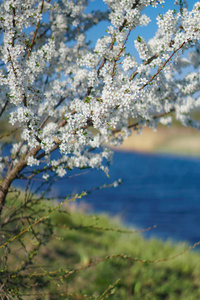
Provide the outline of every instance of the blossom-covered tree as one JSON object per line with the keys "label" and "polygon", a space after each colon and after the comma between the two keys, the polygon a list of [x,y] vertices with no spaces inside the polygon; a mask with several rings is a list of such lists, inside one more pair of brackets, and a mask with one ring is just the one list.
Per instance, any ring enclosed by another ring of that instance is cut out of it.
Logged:
{"label": "blossom-covered tree", "polygon": [[[126,52],[126,44],[132,33],[138,26],[147,26],[151,19],[144,12],[145,8],[150,5],[156,8],[160,4],[164,5],[164,0],[104,0],[108,7],[106,12],[96,11],[85,13],[89,1],[85,0],[76,1],[22,0],[1,1],[0,9],[1,43],[0,53],[1,57],[0,86],[1,84],[0,116],[16,127],[20,129],[21,138],[19,143],[12,139],[12,146],[10,156],[1,154],[0,168],[2,179],[2,184],[0,192],[0,212],[3,208],[5,199],[9,188],[14,179],[24,177],[23,172],[26,166],[31,166],[33,175],[36,169],[43,173],[43,178],[47,180],[49,176],[45,169],[51,170],[64,177],[68,169],[79,168],[106,168],[102,164],[103,159],[110,159],[111,152],[104,144],[120,145],[130,133],[131,126],[141,128],[146,125],[156,128],[158,121],[167,124],[171,122],[171,117],[167,114],[174,112],[176,119],[186,126],[193,126],[199,128],[199,124],[193,121],[188,114],[194,107],[199,106],[199,70],[200,2],[196,2],[192,10],[188,11],[186,1],[176,1],[177,8],[157,17],[158,30],[152,40],[146,41],[141,35],[133,42],[141,59],[137,61],[132,54]],[[111,20],[105,35],[98,39],[93,50],[86,42],[86,34],[88,30],[102,20]],[[57,149],[61,152],[58,160],[51,160],[51,153]],[[194,69],[191,73],[182,72],[187,67],[192,65]],[[127,121],[131,118],[137,122],[132,125]],[[94,148],[100,148],[100,152],[94,152]],[[178,76],[181,72],[183,77]]]}
{"label": "blossom-covered tree", "polygon": [[[152,20],[146,14],[146,7],[151,6],[156,10],[160,5],[165,6],[165,0],[103,0],[107,6],[107,11],[98,10],[94,11],[87,10],[90,0],[1,0],[0,6],[0,117],[4,123],[10,123],[13,128],[1,136],[2,139],[9,134],[11,147],[5,151],[2,146],[0,157],[1,188],[0,193],[0,214],[3,216],[6,209],[6,218],[2,217],[2,228],[10,220],[16,220],[15,212],[8,216],[7,195],[11,185],[15,179],[30,179],[41,173],[44,181],[48,181],[49,174],[54,173],[62,178],[68,170],[86,168],[100,168],[107,173],[107,168],[104,162],[110,160],[113,154],[108,145],[119,146],[130,133],[132,128],[140,130],[145,126],[156,128],[158,123],[170,124],[172,115],[185,126],[191,126],[199,129],[199,123],[190,118],[190,111],[199,106],[200,102],[199,94],[200,84],[199,76],[200,48],[200,2],[196,2],[191,11],[188,11],[186,1],[182,0],[172,2],[172,8],[163,14],[159,14],[156,20]],[[98,39],[93,49],[87,41],[87,31],[104,19],[110,22],[104,36]],[[153,38],[147,41],[139,34],[134,41],[133,34],[141,26],[147,26],[150,21],[157,22],[158,29]],[[133,53],[128,53],[126,46],[130,39],[140,58],[135,58]],[[52,158],[54,151],[58,154]],[[96,0],[97,6],[100,0]]]}
{"label": "blossom-covered tree", "polygon": [[[89,1],[34,1],[11,0],[1,2],[1,62],[0,83],[1,87],[0,116],[16,127],[20,129],[21,139],[19,143],[12,139],[11,154],[6,156],[1,153],[0,169],[2,178],[2,186],[0,192],[0,212],[3,208],[5,199],[9,188],[14,179],[22,177],[26,166],[32,166],[32,174],[36,169],[44,173],[43,177],[48,180],[46,169],[54,171],[60,176],[64,176],[69,168],[105,168],[102,164],[103,158],[110,159],[111,153],[105,144],[119,145],[130,133],[131,126],[141,128],[145,125],[156,127],[159,121],[166,124],[171,122],[171,117],[164,117],[173,111],[177,119],[185,126],[193,126],[199,128],[199,124],[193,121],[188,115],[191,109],[199,105],[199,70],[200,2],[196,2],[192,10],[188,12],[186,3],[182,1],[175,1],[179,6],[179,10],[171,10],[157,17],[158,30],[152,40],[146,41],[139,35],[134,43],[140,57],[138,62],[130,53],[126,53],[126,44],[132,31],[139,26],[147,26],[151,19],[142,12],[149,5],[156,7],[165,1],[147,0],[105,0],[109,10],[105,12],[96,11],[84,13]],[[88,29],[105,19],[109,19],[110,23],[105,36],[99,39],[92,50],[85,40]],[[197,70],[189,73],[183,72],[183,79],[176,75],[191,65]],[[51,153],[57,149],[61,152],[58,160],[51,160]],[[129,125],[129,117],[138,122]],[[94,152],[94,148],[100,148],[101,152]],[[188,51],[188,58],[183,54]],[[96,130],[95,135],[91,128]],[[120,135],[115,134],[120,131]]]}

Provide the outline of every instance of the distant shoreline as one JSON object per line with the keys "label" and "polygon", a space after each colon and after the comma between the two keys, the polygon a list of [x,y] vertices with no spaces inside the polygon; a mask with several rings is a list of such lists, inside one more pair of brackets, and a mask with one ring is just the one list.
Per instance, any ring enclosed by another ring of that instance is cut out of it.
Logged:
{"label": "distant shoreline", "polygon": [[132,151],[146,153],[163,153],[192,156],[200,156],[200,132],[196,129],[192,128],[178,127],[174,126],[170,127],[162,127],[164,126],[158,128],[156,132],[149,128],[144,128],[142,134],[138,136],[137,132],[133,132],[131,136],[125,140],[123,144],[119,147],[113,147],[111,148],[120,151]]}

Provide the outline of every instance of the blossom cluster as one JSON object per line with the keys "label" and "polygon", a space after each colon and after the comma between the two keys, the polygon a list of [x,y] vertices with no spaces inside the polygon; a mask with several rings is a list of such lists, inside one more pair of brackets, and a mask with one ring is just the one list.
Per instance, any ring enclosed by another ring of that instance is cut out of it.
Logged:
{"label": "blossom cluster", "polygon": [[[0,3],[0,26],[2,35],[0,49],[0,87],[0,117],[9,118],[9,123],[20,129],[21,143],[14,141],[11,153],[7,160],[15,166],[23,159],[25,164],[42,172],[45,180],[49,177],[45,170],[50,170],[61,177],[74,168],[99,168],[107,172],[105,162],[111,160],[112,152],[107,145],[120,145],[126,137],[131,134],[130,126],[140,129],[146,125],[156,128],[159,121],[167,125],[171,122],[170,113],[174,112],[175,117],[185,126],[193,126],[199,129],[199,124],[191,119],[189,112],[200,105],[199,91],[200,87],[199,72],[200,54],[200,2],[196,2],[190,12],[186,7],[176,6],[176,10],[170,10],[153,20],[144,13],[146,7],[151,6],[156,9],[165,4],[165,0],[103,0],[109,9],[104,12],[98,10],[90,12],[86,10],[89,1],[83,0],[76,1],[64,0],[60,1],[34,0],[7,0]],[[126,43],[133,38],[132,32],[142,26],[148,26],[150,21],[157,22],[158,29],[153,38],[146,41],[140,34],[132,42],[140,58],[126,51]],[[109,25],[104,36],[98,39],[93,50],[87,42],[86,35],[89,29],[103,20],[109,20]],[[8,163],[0,155],[0,172],[6,173]],[[53,151],[59,151],[59,158],[52,160]],[[129,121],[137,120],[132,125]],[[190,73],[186,72],[190,66]],[[182,2],[176,1],[176,5]]]}

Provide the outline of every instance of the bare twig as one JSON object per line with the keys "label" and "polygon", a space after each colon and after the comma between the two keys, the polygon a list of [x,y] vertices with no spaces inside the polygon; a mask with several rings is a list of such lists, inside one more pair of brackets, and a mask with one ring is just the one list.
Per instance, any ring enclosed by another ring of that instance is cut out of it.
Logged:
{"label": "bare twig", "polygon": [[0,113],[0,117],[1,117],[7,106],[9,102],[9,100],[7,99],[3,107],[2,108],[1,112]]}

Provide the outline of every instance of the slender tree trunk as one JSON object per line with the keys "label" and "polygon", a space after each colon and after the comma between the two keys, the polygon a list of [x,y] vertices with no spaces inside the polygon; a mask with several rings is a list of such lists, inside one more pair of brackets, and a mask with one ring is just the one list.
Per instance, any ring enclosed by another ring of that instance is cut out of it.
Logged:
{"label": "slender tree trunk", "polygon": [[10,187],[14,179],[16,179],[21,171],[25,168],[27,164],[27,160],[29,156],[35,156],[39,151],[41,149],[40,146],[38,146],[30,151],[26,156],[25,158],[20,160],[11,170],[9,170],[6,176],[3,180],[2,184],[0,188],[0,215],[4,206],[6,197]]}
{"label": "slender tree trunk", "polygon": [[8,192],[10,186],[14,179],[16,179],[19,173],[26,165],[26,161],[25,160],[21,161],[12,168],[8,173],[4,179],[1,186],[0,191],[0,214],[2,210],[4,205],[6,196]]}

